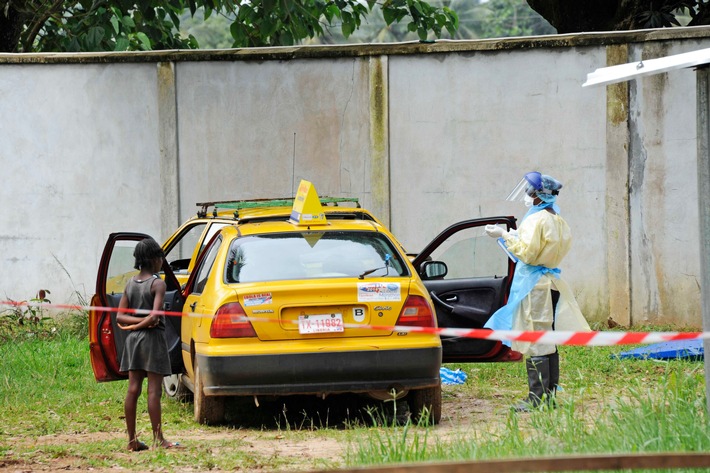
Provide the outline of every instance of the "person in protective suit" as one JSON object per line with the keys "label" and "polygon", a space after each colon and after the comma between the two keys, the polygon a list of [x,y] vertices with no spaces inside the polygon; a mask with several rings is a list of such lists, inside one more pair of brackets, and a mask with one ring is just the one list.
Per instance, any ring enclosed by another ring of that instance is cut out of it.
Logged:
{"label": "person in protective suit", "polygon": [[[496,311],[484,327],[496,330],[543,331],[555,330],[568,331],[590,331],[589,326],[583,316],[569,287],[560,277],[559,265],[570,249],[572,240],[569,226],[561,216],[556,201],[562,184],[550,176],[535,171],[526,174],[506,200],[524,200],[529,210],[522,220],[518,230],[509,232],[495,225],[486,225],[486,233],[491,237],[503,239],[506,247],[518,260],[507,305]],[[544,404],[554,407],[554,400],[559,381],[559,354],[556,345],[536,344],[525,342],[513,342],[512,348],[525,355],[529,389],[528,397],[513,407],[518,411],[528,411]]]}

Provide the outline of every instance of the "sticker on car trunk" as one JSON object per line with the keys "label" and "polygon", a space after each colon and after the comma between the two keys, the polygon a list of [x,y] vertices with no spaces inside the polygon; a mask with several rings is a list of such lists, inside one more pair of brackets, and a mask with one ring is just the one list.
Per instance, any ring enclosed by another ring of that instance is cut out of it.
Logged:
{"label": "sticker on car trunk", "polygon": [[259,294],[249,294],[244,296],[244,305],[248,307],[250,306],[254,306],[266,304],[272,304],[272,293],[261,293]]}
{"label": "sticker on car trunk", "polygon": [[401,287],[400,283],[391,283],[370,282],[366,283],[357,283],[358,302],[398,301],[401,301]]}

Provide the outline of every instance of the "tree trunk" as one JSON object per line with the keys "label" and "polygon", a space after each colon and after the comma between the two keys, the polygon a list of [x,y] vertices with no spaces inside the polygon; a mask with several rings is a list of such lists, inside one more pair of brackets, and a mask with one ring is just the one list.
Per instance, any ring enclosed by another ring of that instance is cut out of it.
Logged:
{"label": "tree trunk", "polygon": [[6,2],[0,3],[0,52],[17,52],[24,21],[24,15],[16,10],[11,2],[8,7]]}
{"label": "tree trunk", "polygon": [[613,31],[634,29],[639,27],[636,19],[639,12],[649,9],[649,0],[527,0],[530,7],[548,21],[561,34],[579,32],[602,31]]}

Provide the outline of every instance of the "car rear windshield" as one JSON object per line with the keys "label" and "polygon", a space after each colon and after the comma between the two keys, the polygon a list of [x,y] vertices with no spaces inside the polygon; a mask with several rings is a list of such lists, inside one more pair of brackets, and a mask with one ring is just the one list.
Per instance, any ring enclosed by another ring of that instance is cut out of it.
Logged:
{"label": "car rear windshield", "polygon": [[389,276],[408,276],[409,272],[406,265],[390,240],[382,234],[374,232],[340,231],[285,233],[243,237],[235,239],[231,245],[226,266],[226,283],[239,283],[276,280],[355,277],[367,278]]}

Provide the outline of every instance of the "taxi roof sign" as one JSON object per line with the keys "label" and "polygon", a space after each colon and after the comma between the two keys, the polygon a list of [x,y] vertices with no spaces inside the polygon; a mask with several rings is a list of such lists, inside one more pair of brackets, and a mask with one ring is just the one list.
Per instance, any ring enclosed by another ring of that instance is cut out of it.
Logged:
{"label": "taxi roof sign", "polygon": [[301,180],[294,202],[290,218],[292,222],[298,225],[325,225],[327,222],[321,203],[314,186],[311,182],[305,180]]}

